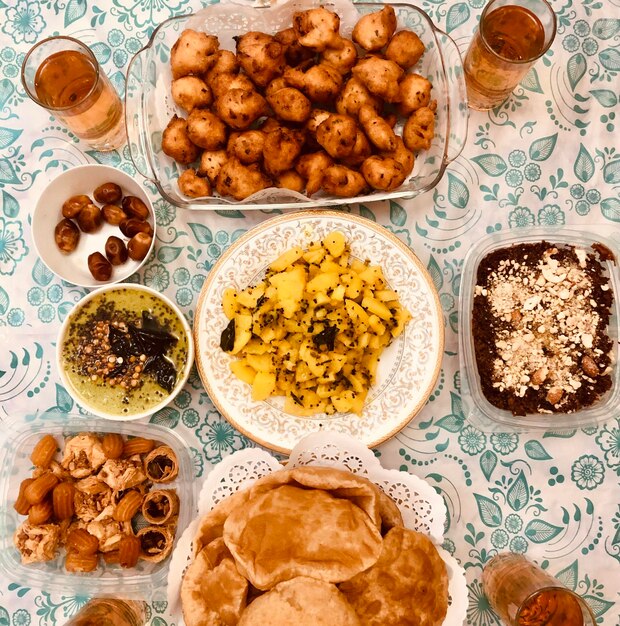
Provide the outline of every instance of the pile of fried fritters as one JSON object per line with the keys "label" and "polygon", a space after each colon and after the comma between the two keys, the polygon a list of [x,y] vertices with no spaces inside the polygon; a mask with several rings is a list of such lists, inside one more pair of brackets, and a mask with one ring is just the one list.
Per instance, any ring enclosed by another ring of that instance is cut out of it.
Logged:
{"label": "pile of fried fritters", "polygon": [[[354,197],[371,190],[390,191],[402,185],[413,170],[416,151],[429,148],[434,134],[436,101],[431,100],[431,82],[410,69],[419,61],[426,47],[412,30],[398,30],[394,9],[387,4],[379,11],[361,17],[352,31],[352,39],[341,37],[339,15],[321,6],[293,14],[292,26],[273,35],[252,31],[236,37],[236,53],[221,49],[216,35],[185,29],[171,50],[172,96],[176,104],[188,114],[186,118],[174,114],[163,133],[162,150],[181,165],[200,164],[183,171],[178,182],[181,193],[193,198],[218,194],[240,200],[269,187],[285,188],[312,196],[320,191],[336,197]],[[402,136],[394,130],[398,120],[402,121]]]}
{"label": "pile of fried fritters", "polygon": [[421,533],[405,529],[397,505],[373,483],[358,475],[334,468],[306,466],[272,473],[259,480],[249,489],[238,492],[221,502],[201,520],[193,545],[193,560],[184,575],[181,591],[183,614],[187,626],[290,626],[434,626],[443,622],[448,606],[448,578],[446,566],[430,539]]}

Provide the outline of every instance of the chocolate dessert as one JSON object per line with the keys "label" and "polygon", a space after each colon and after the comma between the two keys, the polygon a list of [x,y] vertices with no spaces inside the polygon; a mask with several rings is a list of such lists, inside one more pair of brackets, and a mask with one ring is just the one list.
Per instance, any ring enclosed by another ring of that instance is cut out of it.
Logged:
{"label": "chocolate dessert", "polygon": [[602,264],[597,258],[598,250],[589,250],[569,245],[551,244],[543,241],[538,243],[516,245],[496,250],[484,257],[478,266],[472,316],[472,328],[476,360],[483,394],[492,405],[519,415],[538,413],[570,413],[595,404],[611,386],[611,358],[612,342],[607,333],[613,294]]}

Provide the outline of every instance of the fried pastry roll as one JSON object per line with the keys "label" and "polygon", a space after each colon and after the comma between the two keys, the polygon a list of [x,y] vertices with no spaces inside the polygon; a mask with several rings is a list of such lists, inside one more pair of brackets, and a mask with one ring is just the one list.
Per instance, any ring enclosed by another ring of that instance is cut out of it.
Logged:
{"label": "fried pastry roll", "polygon": [[142,504],[142,515],[149,524],[156,525],[169,524],[179,512],[179,498],[175,490],[154,490],[148,493]]}

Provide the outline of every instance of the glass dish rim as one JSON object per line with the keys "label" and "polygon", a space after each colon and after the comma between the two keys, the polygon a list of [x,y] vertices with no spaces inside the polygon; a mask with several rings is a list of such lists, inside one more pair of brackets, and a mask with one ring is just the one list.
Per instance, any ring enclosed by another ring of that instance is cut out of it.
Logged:
{"label": "glass dish rim", "polygon": [[[547,430],[560,431],[597,425],[609,419],[608,410],[620,402],[620,302],[620,269],[617,264],[620,260],[620,246],[612,238],[589,231],[577,230],[577,225],[569,225],[561,228],[535,226],[517,228],[486,235],[470,248],[463,262],[458,307],[458,334],[459,368],[461,375],[461,394],[465,418],[480,430],[487,431],[509,430],[518,432]],[[594,404],[573,413],[530,413],[525,416],[516,416],[491,404],[482,393],[473,346],[473,337],[471,331],[471,309],[477,267],[484,256],[493,250],[520,243],[532,243],[543,240],[553,243],[580,246],[588,248],[594,243],[599,242],[606,246],[614,253],[616,261],[601,261],[609,275],[609,281],[614,295],[612,303],[608,333],[614,341],[612,356],[612,387]]]}
{"label": "glass dish rim", "polygon": [[[315,209],[324,206],[333,207],[355,203],[368,203],[399,199],[404,200],[414,198],[435,188],[444,175],[448,165],[460,155],[466,143],[465,138],[459,148],[451,155],[449,149],[454,108],[458,107],[461,103],[452,103],[449,96],[446,100],[447,113],[446,136],[438,171],[432,181],[417,190],[382,192],[349,198],[333,197],[271,203],[248,203],[244,201],[226,201],[218,196],[214,196],[215,201],[174,199],[166,192],[156,174],[151,151],[145,151],[145,156],[148,160],[148,167],[152,176],[145,176],[146,180],[153,184],[162,198],[174,206],[185,210],[202,211],[248,210]],[[437,27],[427,12],[407,1],[389,2],[391,7],[405,7],[418,13],[424,19],[432,34],[437,52],[444,81],[448,83],[448,73],[443,44],[438,40],[444,36],[456,46],[453,39],[443,30]],[[149,50],[154,48],[156,38],[161,29],[177,21],[190,19],[196,12],[174,16],[163,21],[154,30],[145,45],[133,55],[127,69],[127,76],[130,76],[134,62]],[[139,174],[144,176],[131,148],[129,152],[131,161]],[[355,5],[370,8],[378,6],[375,2],[365,0],[357,3],[353,0]],[[130,138],[130,127],[127,107],[125,107],[125,120],[126,134]],[[125,83],[125,102],[128,101],[129,80]],[[248,7],[240,4],[246,8],[267,9],[270,5]],[[468,112],[465,124],[465,137],[467,136]]]}

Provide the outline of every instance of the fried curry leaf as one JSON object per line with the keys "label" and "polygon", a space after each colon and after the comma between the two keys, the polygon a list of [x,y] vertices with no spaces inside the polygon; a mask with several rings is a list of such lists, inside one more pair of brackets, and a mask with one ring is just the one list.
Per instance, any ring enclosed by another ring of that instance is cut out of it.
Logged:
{"label": "fried curry leaf", "polygon": [[322,331],[317,334],[313,336],[313,341],[318,348],[322,345],[326,346],[327,350],[334,350],[335,340],[338,330],[338,328],[334,326],[326,326]]}
{"label": "fried curry leaf", "polygon": [[229,352],[233,349],[235,341],[235,321],[233,317],[230,321],[226,328],[222,331],[220,341],[220,346],[223,351]]}

